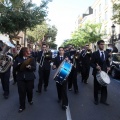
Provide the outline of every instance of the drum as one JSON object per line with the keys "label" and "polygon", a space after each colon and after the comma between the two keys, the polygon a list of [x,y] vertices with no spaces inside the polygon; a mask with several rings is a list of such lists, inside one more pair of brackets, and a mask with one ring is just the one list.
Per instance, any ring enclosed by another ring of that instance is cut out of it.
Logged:
{"label": "drum", "polygon": [[60,65],[56,72],[54,76],[54,80],[60,84],[64,83],[62,82],[66,80],[70,73],[72,68],[72,64],[66,61],[63,61]]}
{"label": "drum", "polygon": [[101,71],[97,73],[96,77],[98,82],[103,86],[108,86],[106,85],[110,84],[110,78],[106,72],[102,71]]}

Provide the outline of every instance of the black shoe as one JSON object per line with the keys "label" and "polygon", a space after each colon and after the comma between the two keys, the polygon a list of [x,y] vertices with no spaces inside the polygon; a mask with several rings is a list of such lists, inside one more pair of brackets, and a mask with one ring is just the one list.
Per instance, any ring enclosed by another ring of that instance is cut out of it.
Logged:
{"label": "black shoe", "polygon": [[47,88],[44,88],[44,91],[47,91]]}
{"label": "black shoe", "polygon": [[74,93],[77,94],[80,92],[77,90],[75,90]]}
{"label": "black shoe", "polygon": [[84,81],[85,80],[81,80],[82,84]]}
{"label": "black shoe", "polygon": [[29,104],[32,105],[33,105],[33,101],[30,101]]}
{"label": "black shoe", "polygon": [[98,94],[101,94],[101,90],[100,91],[99,89]]}
{"label": "black shoe", "polygon": [[88,84],[88,82],[83,82],[86,84]]}
{"label": "black shoe", "polygon": [[18,112],[20,113],[24,111],[26,109],[24,108],[19,108]]}
{"label": "black shoe", "polygon": [[59,99],[56,101],[59,103],[61,103],[61,100]]}
{"label": "black shoe", "polygon": [[94,104],[97,105],[100,103],[98,101],[94,101]]}
{"label": "black shoe", "polygon": [[69,91],[72,91],[71,87],[70,89],[69,87]]}
{"label": "black shoe", "polygon": [[37,93],[41,94],[41,91],[36,90]]}
{"label": "black shoe", "polygon": [[102,100],[100,103],[105,105],[108,106],[110,105],[106,102],[102,102]]}
{"label": "black shoe", "polygon": [[4,95],[4,98],[7,99],[10,97],[8,95]]}
{"label": "black shoe", "polygon": [[12,85],[15,85],[17,83],[15,82],[14,81]]}
{"label": "black shoe", "polygon": [[67,109],[67,106],[66,105],[62,105],[62,109],[65,110]]}

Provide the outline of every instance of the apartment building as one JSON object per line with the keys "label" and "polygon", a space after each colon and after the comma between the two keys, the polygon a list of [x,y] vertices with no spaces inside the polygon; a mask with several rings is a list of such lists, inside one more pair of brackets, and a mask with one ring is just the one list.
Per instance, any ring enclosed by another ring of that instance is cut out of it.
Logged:
{"label": "apartment building", "polygon": [[[116,3],[120,1],[118,0],[95,0],[93,4],[92,3],[91,7],[88,8],[91,8],[93,10],[91,14],[87,14],[90,13],[90,9],[87,10],[78,20],[78,27],[84,24],[88,21],[90,21],[94,23],[100,23],[102,24],[102,28],[101,31],[106,35],[103,38],[105,41],[107,45],[110,41],[112,33],[112,28],[110,27],[114,24],[115,26],[115,31],[116,37],[119,41],[116,42],[117,47],[118,45],[119,52],[120,50],[120,25],[114,23],[113,24],[112,17],[114,15],[113,6],[113,5],[116,1]],[[88,11],[89,10],[89,13]]]}

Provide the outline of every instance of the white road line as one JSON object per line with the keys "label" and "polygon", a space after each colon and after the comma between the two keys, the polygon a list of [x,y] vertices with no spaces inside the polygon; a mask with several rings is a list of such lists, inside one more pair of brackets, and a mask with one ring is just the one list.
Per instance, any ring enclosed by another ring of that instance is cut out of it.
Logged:
{"label": "white road line", "polygon": [[67,120],[72,120],[71,114],[70,111],[69,104],[66,110],[66,114]]}

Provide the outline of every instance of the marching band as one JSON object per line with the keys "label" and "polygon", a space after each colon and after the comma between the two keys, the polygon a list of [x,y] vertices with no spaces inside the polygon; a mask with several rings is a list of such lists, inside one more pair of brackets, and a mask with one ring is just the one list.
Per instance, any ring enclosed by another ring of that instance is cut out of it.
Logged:
{"label": "marching band", "polygon": [[[21,49],[21,45],[17,45],[17,52],[13,57],[12,63],[10,60],[10,64],[5,71],[6,72],[2,72],[3,64],[3,59],[1,58],[6,56],[3,56],[3,52],[0,53],[0,76],[4,93],[3,95],[5,99],[7,99],[9,95],[9,89],[10,69],[12,65],[13,67],[13,74],[14,86],[17,82],[18,90],[20,107],[19,108],[19,112],[21,112],[26,109],[25,108],[25,100],[27,95],[28,102],[31,106],[33,103],[33,95],[34,81],[36,78],[35,73],[37,64],[39,67],[38,71],[39,75],[38,86],[36,92],[40,94],[42,93],[42,87],[44,87],[44,91],[48,91],[49,80],[51,69],[51,62],[53,63],[52,68],[54,70],[56,69],[55,75],[53,78],[56,83],[57,92],[58,96],[58,103],[61,103],[63,111],[64,110],[66,110],[68,105],[67,89],[72,92],[72,86],[74,90],[75,95],[79,93],[77,76],[80,72],[81,74],[82,80],[80,80],[86,84],[88,84],[88,80],[90,69],[91,66],[93,68],[94,84],[94,101],[95,105],[99,104],[98,96],[99,92],[101,93],[101,97],[100,101],[102,104],[109,105],[107,102],[107,83],[106,79],[105,79],[101,77],[101,79],[96,77],[96,75],[102,71],[104,71],[106,75],[109,70],[110,70],[110,66],[109,55],[107,51],[104,51],[104,42],[105,41],[101,40],[97,42],[99,50],[92,53],[92,51],[89,47],[89,45],[85,45],[84,50],[83,48],[80,52],[80,49],[76,50],[72,44],[65,48],[60,46],[58,50],[58,54],[54,59],[53,61],[52,57],[52,53],[48,47],[48,45],[44,43],[42,45],[42,50],[37,52],[32,52],[31,48],[23,47]],[[7,54],[9,56],[13,56],[9,54],[11,53],[5,52],[7,58]],[[0,48],[2,52],[3,50],[4,46]],[[10,45],[9,48],[11,47]]]}

